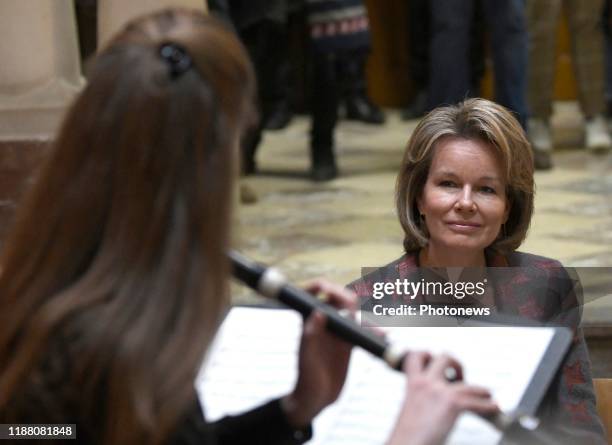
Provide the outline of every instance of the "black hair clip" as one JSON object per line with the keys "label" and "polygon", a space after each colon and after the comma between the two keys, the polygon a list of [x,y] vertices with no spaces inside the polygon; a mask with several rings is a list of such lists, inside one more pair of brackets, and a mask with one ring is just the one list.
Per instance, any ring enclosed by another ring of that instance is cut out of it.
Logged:
{"label": "black hair clip", "polygon": [[174,43],[165,43],[160,46],[159,53],[161,57],[165,60],[169,68],[170,77],[174,79],[181,75],[192,67],[192,60],[185,48]]}

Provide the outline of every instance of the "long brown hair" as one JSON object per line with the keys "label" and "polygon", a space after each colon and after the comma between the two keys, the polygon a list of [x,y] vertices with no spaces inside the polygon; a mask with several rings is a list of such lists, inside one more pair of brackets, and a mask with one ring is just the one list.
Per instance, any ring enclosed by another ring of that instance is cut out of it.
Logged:
{"label": "long brown hair", "polygon": [[[98,56],[87,86],[69,110],[53,149],[34,187],[19,210],[0,259],[0,418],[23,422],[29,416],[20,396],[42,367],[54,343],[70,349],[69,385],[78,388],[78,411],[83,420],[99,415],[98,432],[104,443],[160,443],[167,439],[194,396],[193,382],[202,356],[213,336],[226,303],[228,267],[224,252],[228,247],[234,164],[240,133],[253,112],[254,76],[245,51],[233,33],[219,22],[193,11],[167,10],[131,22]],[[169,61],[160,56],[160,47],[170,44],[184,50],[192,66],[176,74]]]}

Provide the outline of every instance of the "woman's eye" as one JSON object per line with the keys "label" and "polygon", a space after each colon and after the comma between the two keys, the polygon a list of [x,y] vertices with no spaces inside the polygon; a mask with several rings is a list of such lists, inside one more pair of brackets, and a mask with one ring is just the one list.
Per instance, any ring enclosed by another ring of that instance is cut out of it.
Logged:
{"label": "woman's eye", "polygon": [[455,187],[456,185],[453,181],[445,180],[443,181],[441,181],[439,185],[443,187]]}
{"label": "woman's eye", "polygon": [[481,191],[485,193],[488,193],[495,194],[496,192],[494,188],[486,186],[482,186],[484,187],[481,187]]}

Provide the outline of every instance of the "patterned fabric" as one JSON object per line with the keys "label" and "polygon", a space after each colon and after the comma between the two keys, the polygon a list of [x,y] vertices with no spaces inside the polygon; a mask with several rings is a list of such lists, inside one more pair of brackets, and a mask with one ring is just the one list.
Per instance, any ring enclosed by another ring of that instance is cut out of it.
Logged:
{"label": "patterned fabric", "polygon": [[[571,328],[574,333],[573,343],[560,371],[551,385],[541,405],[538,413],[544,425],[544,430],[555,437],[556,443],[573,443],[606,444],[603,426],[597,414],[588,353],[582,332],[578,326],[581,315],[581,307],[574,288],[575,282],[559,262],[548,258],[518,252],[514,252],[505,257],[487,253],[487,265],[496,269],[490,270],[494,291],[493,300],[486,305],[491,306],[499,313]],[[419,281],[421,277],[418,270],[418,252],[412,252],[383,267],[374,270],[347,286],[357,294],[363,307],[367,307],[372,297],[374,283],[400,280]],[[431,302],[421,294],[412,300],[401,300],[403,304],[417,305]],[[514,273],[508,274],[514,268]]]}
{"label": "patterned fabric", "polygon": [[307,14],[311,40],[314,50],[320,52],[335,52],[346,50],[368,49],[370,40],[369,27],[367,12],[362,0],[307,0]]}
{"label": "patterned fabric", "polygon": [[530,37],[529,71],[528,78],[528,96],[531,116],[547,120],[552,115],[552,99],[554,80],[557,65],[555,64],[557,30],[562,4],[568,19],[572,59],[578,90],[578,98],[585,117],[592,117],[603,112],[604,108],[604,38],[601,23],[604,0],[528,0],[527,18]]}

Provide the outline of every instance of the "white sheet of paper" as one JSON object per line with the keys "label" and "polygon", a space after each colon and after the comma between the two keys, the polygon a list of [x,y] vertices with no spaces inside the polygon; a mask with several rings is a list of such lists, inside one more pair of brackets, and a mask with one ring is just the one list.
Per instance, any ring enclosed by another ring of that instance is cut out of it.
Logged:
{"label": "white sheet of paper", "polygon": [[[196,388],[208,420],[213,421],[227,414],[238,414],[276,397],[286,394],[292,389],[297,375],[297,353],[301,331],[301,317],[295,311],[237,307],[231,310],[220,329],[206,361],[196,381]],[[391,341],[408,349],[450,354],[462,363],[465,382],[488,388],[503,411],[511,411],[517,407],[554,334],[552,328],[484,327],[407,327],[389,329],[388,336]],[[380,360],[355,347],[346,383],[338,401],[318,416],[314,423],[314,437],[310,443],[317,445],[369,445],[385,443],[393,426],[405,394],[405,376],[390,369]],[[462,415],[453,430],[447,444],[493,444],[499,441],[501,434],[485,421],[474,415],[468,413]]]}

